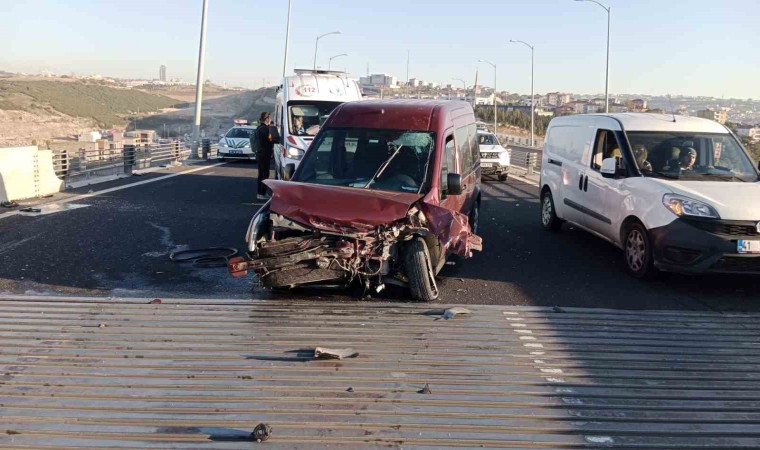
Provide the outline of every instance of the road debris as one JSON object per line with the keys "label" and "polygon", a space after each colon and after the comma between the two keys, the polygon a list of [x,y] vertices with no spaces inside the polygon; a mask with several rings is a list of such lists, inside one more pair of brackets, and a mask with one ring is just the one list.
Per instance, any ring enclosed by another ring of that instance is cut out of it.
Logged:
{"label": "road debris", "polygon": [[187,262],[192,263],[193,267],[200,268],[216,268],[227,267],[231,257],[237,256],[238,250],[234,248],[215,247],[210,248],[194,249],[188,249],[171,252],[169,255],[170,260],[177,263],[183,263]]}
{"label": "road debris", "polygon": [[21,212],[38,213],[42,212],[40,208],[27,207],[27,208],[20,209]]}
{"label": "road debris", "polygon": [[350,348],[340,349],[331,349],[320,347],[316,347],[314,351],[314,359],[339,359],[354,358],[358,356],[358,352],[357,352]]}
{"label": "road debris", "polygon": [[13,201],[4,201],[0,203],[0,207],[1,206],[5,208],[14,208],[18,206],[19,206],[17,202]]}
{"label": "road debris", "polygon": [[160,299],[154,299],[150,301],[149,300],[148,304],[162,304],[162,300]]}
{"label": "road debris", "polygon": [[467,315],[471,314],[471,310],[461,307],[454,307],[445,310],[442,317],[447,320],[452,319],[458,315]]}
{"label": "road debris", "polygon": [[565,313],[566,311],[560,307],[559,306],[555,306],[551,309],[553,309],[553,312],[558,313]]}
{"label": "road debris", "polygon": [[428,395],[433,393],[432,392],[430,388],[428,383],[426,383],[424,387],[420,390],[417,392],[420,394],[424,394]]}
{"label": "road debris", "polygon": [[354,391],[353,387],[349,387],[346,389],[346,393],[347,392],[353,393]]}
{"label": "road debris", "polygon": [[272,427],[265,423],[261,423],[256,426],[251,434],[251,436],[255,441],[260,443],[265,441],[269,439],[272,433]]}

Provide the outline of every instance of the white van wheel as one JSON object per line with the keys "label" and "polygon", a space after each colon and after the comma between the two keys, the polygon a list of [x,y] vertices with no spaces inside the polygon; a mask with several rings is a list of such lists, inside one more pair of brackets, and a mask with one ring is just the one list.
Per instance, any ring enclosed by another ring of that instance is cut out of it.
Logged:
{"label": "white van wheel", "polygon": [[657,274],[657,270],[654,266],[654,260],[650,241],[645,227],[639,223],[635,222],[628,226],[625,237],[624,248],[624,254],[627,270],[633,277],[641,279],[650,278]]}
{"label": "white van wheel", "polygon": [[541,201],[541,219],[543,228],[550,231],[560,231],[563,222],[557,217],[552,194],[548,189],[542,194]]}

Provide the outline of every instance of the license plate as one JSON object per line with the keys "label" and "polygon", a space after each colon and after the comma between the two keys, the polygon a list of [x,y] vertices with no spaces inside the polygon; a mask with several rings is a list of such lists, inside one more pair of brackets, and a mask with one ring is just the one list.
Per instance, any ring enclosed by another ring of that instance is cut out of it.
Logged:
{"label": "license plate", "polygon": [[743,240],[739,240],[737,244],[738,249],[738,253],[743,254],[760,254],[760,241]]}
{"label": "license plate", "polygon": [[232,154],[237,154],[239,155],[243,153],[242,150],[230,150],[229,153]]}
{"label": "license plate", "polygon": [[481,167],[484,168],[490,168],[494,167],[494,164],[492,163],[481,163]]}

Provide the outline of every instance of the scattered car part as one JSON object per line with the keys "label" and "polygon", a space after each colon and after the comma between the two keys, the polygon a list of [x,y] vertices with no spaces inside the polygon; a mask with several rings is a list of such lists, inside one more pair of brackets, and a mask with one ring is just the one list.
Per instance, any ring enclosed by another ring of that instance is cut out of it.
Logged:
{"label": "scattered car part", "polygon": [[350,348],[340,349],[332,349],[320,347],[316,347],[314,351],[314,359],[338,359],[340,360],[348,358],[353,358],[358,357],[359,353]]}
{"label": "scattered car part", "polygon": [[187,262],[192,263],[193,267],[200,268],[213,268],[228,267],[231,258],[238,254],[238,250],[233,248],[215,247],[209,248],[183,250],[170,253],[169,257],[171,261],[178,263],[183,263]]}
{"label": "scattered car part", "polygon": [[260,443],[268,440],[271,436],[273,430],[271,426],[265,423],[261,423],[256,426],[251,434],[251,436],[255,441]]}
{"label": "scattered car part", "polygon": [[467,315],[471,314],[471,310],[461,307],[455,307],[444,310],[443,319],[449,320],[454,318],[459,315]]}

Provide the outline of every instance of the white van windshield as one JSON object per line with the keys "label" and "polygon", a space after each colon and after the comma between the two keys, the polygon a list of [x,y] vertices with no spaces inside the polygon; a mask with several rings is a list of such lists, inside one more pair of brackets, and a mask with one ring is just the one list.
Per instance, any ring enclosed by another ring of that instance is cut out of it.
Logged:
{"label": "white van windshield", "polygon": [[330,114],[342,102],[311,101],[313,102],[304,101],[288,103],[289,129],[291,135],[300,136],[315,136]]}
{"label": "white van windshield", "polygon": [[627,132],[637,166],[644,175],[669,179],[676,179],[706,181],[732,181],[755,182],[758,178],[758,174],[752,162],[733,136],[727,134],[652,132],[637,132]]}

